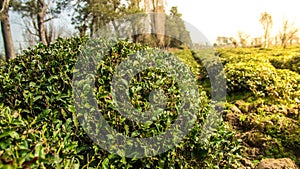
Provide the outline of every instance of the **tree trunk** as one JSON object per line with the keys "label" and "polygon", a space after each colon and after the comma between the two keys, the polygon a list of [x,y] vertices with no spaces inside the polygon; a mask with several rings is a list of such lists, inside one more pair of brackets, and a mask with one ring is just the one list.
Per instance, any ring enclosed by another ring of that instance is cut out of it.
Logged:
{"label": "tree trunk", "polygon": [[52,37],[55,37],[53,30],[54,29],[53,24],[52,26],[50,22],[49,27],[48,25],[46,30],[45,28],[45,33],[46,37],[45,35],[47,43],[48,44],[49,44],[55,39]]}
{"label": "tree trunk", "polygon": [[0,0],[1,14],[0,12],[1,24],[1,28],[4,44],[6,59],[7,60],[15,58],[14,46],[13,43],[11,31],[10,27],[9,16],[8,10],[9,6],[4,6],[6,5],[4,0]]}
{"label": "tree trunk", "polygon": [[165,43],[164,45],[165,29],[165,20],[164,7],[162,6],[156,6],[155,10],[154,25],[156,33],[156,37],[158,41],[158,45],[160,48],[164,47]]}
{"label": "tree trunk", "polygon": [[155,33],[155,37],[157,42],[157,46],[161,48],[164,47],[164,39],[165,29],[165,25],[164,4],[163,6],[164,2],[163,0],[152,0],[152,12],[154,12],[151,22],[152,26],[152,33]]}
{"label": "tree trunk", "polygon": [[90,35],[91,38],[94,37],[94,33],[96,33],[95,26],[96,28],[97,20],[97,16],[96,16],[93,14],[91,22],[89,25]]}
{"label": "tree trunk", "polygon": [[86,34],[87,26],[85,25],[81,25],[83,26],[79,27],[79,33],[80,37],[84,37]]}
{"label": "tree trunk", "polygon": [[264,43],[264,47],[267,48],[268,48],[268,34],[267,36],[268,32],[266,30],[264,40],[265,40]]}
{"label": "tree trunk", "polygon": [[38,27],[38,33],[40,41],[45,45],[48,45],[46,35],[46,31],[44,23],[45,16],[46,14],[47,6],[44,1],[45,0],[38,0],[38,6],[41,6],[42,10],[38,13],[37,17]]}
{"label": "tree trunk", "polygon": [[118,37],[119,37],[119,30],[117,25],[115,21],[113,19],[112,24],[114,28],[114,32],[116,33],[115,36]]}

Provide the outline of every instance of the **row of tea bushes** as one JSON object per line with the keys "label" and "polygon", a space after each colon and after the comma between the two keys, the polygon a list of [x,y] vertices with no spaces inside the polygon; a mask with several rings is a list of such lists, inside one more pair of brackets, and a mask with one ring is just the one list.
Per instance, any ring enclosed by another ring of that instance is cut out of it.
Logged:
{"label": "row of tea bushes", "polygon": [[255,62],[239,62],[241,63],[227,64],[225,67],[225,72],[227,80],[228,90],[229,94],[240,92],[244,92],[248,91],[252,92],[255,96],[260,97],[268,97],[274,100],[284,100],[293,101],[297,98],[300,98],[300,85],[299,83],[300,79],[300,75],[296,73],[289,70],[281,70],[274,68],[271,64]]}
{"label": "row of tea bushes", "polygon": [[300,116],[299,112],[300,88],[299,61],[300,50],[298,46],[285,49],[279,48],[262,49],[258,48],[231,48],[217,49],[217,53],[220,59],[223,64],[227,81],[227,107],[225,113],[226,119],[230,125],[234,128],[237,134],[243,141],[248,148],[246,155],[254,161],[258,161],[264,158],[292,158],[299,166],[299,140],[298,136],[300,131]]}
{"label": "row of tea bushes", "polygon": [[[40,44],[34,48],[25,51],[15,59],[6,63],[2,62],[0,68],[0,168],[120,168],[225,168],[239,165],[241,147],[239,142],[223,123],[218,123],[217,128],[212,128],[212,135],[205,140],[200,137],[203,125],[210,111],[210,103],[205,93],[200,90],[199,94],[201,102],[200,109],[196,111],[198,118],[190,133],[178,144],[167,152],[153,157],[141,158],[127,158],[112,154],[103,149],[92,141],[82,127],[77,118],[78,113],[75,109],[73,96],[72,83],[74,66],[80,53],[85,49],[85,45],[88,39],[84,38],[73,38],[69,39],[60,39],[46,47]],[[163,132],[162,128],[166,127],[177,116],[173,106],[178,104],[178,87],[173,86],[167,96],[168,101],[167,112],[162,115],[160,120],[146,125],[133,122],[125,118],[112,107],[110,86],[112,77],[118,63],[140,50],[151,50],[150,48],[126,41],[115,42],[100,40],[95,42],[101,46],[112,46],[112,48],[104,53],[104,57],[97,67],[97,73],[94,91],[100,109],[109,124],[117,128],[122,134],[142,138],[149,136],[158,135]],[[132,91],[133,105],[141,109],[145,109],[148,103],[146,98],[151,90],[157,87],[156,84],[161,84],[167,88],[173,85],[172,79],[168,78],[165,73],[155,70],[149,70],[149,72],[142,72],[131,82],[130,89]],[[97,45],[90,48],[95,50]],[[136,92],[140,87],[144,89]]]}

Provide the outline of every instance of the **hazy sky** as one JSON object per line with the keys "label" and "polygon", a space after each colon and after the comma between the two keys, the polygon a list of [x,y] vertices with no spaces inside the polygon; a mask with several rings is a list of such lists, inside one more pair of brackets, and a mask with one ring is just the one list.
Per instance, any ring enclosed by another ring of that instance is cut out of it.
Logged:
{"label": "hazy sky", "polygon": [[236,36],[238,31],[242,31],[251,35],[251,37],[261,36],[263,31],[261,24],[259,23],[260,13],[267,11],[273,18],[274,25],[272,31],[273,35],[278,33],[282,25],[282,21],[284,17],[288,18],[290,21],[294,21],[296,26],[300,26],[300,0],[205,0],[168,0],[168,9],[172,6],[178,6],[179,12],[183,14],[182,18],[200,30],[209,40],[211,42],[215,41],[217,36]]}
{"label": "hazy sky", "polygon": [[[272,15],[274,24],[272,31],[273,35],[277,34],[282,25],[282,21],[284,17],[289,19],[291,21],[295,22],[295,25],[300,27],[300,0],[205,0],[167,0],[168,12],[171,6],[178,6],[179,12],[183,14],[182,18],[191,25],[197,28],[208,39],[211,44],[215,42],[217,36],[236,36],[238,31],[241,31],[249,34],[253,37],[261,36],[263,31],[261,24],[259,22],[260,14],[266,11]],[[22,26],[19,24],[23,22],[19,15],[11,15],[11,25],[16,48],[18,48],[20,43],[27,41],[22,38]],[[70,24],[70,18],[62,18],[57,23],[64,25]],[[192,38],[199,37],[201,40],[201,35],[198,36],[199,33],[192,33]],[[3,42],[1,39],[0,44],[0,52],[3,52]]]}

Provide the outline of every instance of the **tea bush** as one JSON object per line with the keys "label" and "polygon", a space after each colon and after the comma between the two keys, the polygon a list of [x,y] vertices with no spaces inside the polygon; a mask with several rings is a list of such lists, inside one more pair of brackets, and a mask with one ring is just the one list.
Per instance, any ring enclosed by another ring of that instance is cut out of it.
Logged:
{"label": "tea bush", "polygon": [[262,97],[269,97],[273,99],[280,99],[293,100],[300,97],[300,92],[299,94],[300,87],[299,83],[300,78],[299,74],[293,72],[288,70],[281,70],[275,69],[272,65],[263,63],[251,62],[239,62],[241,63],[229,64],[225,66],[225,73],[227,78],[228,92],[230,93],[247,91],[251,91],[255,96]]}
{"label": "tea bush", "polygon": [[[74,66],[83,47],[87,40],[86,38],[73,38],[69,39],[60,39],[47,47],[40,44],[34,48],[25,51],[15,59],[8,62],[1,62],[0,71],[0,168],[24,168],[28,167],[37,168],[201,168],[205,167],[214,168],[220,167],[225,168],[239,165],[241,147],[238,141],[222,122],[216,122],[218,127],[214,131],[211,136],[204,141],[200,139],[201,131],[206,118],[211,111],[209,101],[204,92],[200,90],[199,94],[201,102],[200,108],[197,112],[198,118],[190,133],[178,144],[172,149],[162,154],[153,157],[141,158],[126,158],[111,154],[100,147],[89,138],[78,121],[74,103],[72,88],[72,81]],[[111,91],[110,86],[113,73],[119,63],[130,55],[140,50],[152,50],[148,47],[126,41],[118,41],[105,54],[103,61],[98,65],[94,94],[97,100],[100,111],[109,123],[125,135],[142,138],[161,134],[166,127],[176,118],[175,106],[179,100],[178,96],[179,90],[174,81],[163,72],[154,69],[139,73],[131,82],[129,91],[134,106],[143,110],[147,108],[149,92],[161,85],[167,94],[168,104],[165,114],[161,115],[161,120],[148,125],[136,123],[125,118],[111,106]],[[110,41],[103,41],[104,45],[109,45]]]}
{"label": "tea bush", "polygon": [[271,60],[270,61],[275,68],[282,69],[288,69],[292,71],[297,72],[299,75],[300,73],[300,56],[293,56],[291,57],[285,57],[275,58]]}
{"label": "tea bush", "polygon": [[1,118],[2,123],[0,128],[1,138],[1,151],[2,165],[22,166],[26,167],[27,165],[36,168],[59,168],[63,166],[78,168],[83,161],[86,161],[86,154],[89,140],[79,127],[76,121],[71,90],[72,66],[76,61],[80,45],[86,40],[77,38],[66,40],[60,39],[55,43],[47,47],[40,44],[33,49],[24,51],[23,54],[12,60],[7,63],[2,63],[0,70],[0,102],[2,103]]}
{"label": "tea bush", "polygon": [[178,49],[169,50],[175,55],[190,67],[192,72],[193,72],[196,77],[200,72],[199,67],[199,65],[197,61],[196,61],[194,56],[193,55],[193,51],[187,48],[188,47],[183,47],[183,48],[182,50]]}

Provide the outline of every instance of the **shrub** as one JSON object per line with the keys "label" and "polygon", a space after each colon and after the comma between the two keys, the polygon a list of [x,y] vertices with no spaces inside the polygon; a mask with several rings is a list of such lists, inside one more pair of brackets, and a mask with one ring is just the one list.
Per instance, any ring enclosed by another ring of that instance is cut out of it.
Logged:
{"label": "shrub", "polygon": [[[59,39],[48,47],[40,44],[33,49],[25,51],[15,59],[5,63],[1,63],[0,72],[0,157],[0,168],[6,167],[61,168],[191,168],[226,166],[238,162],[241,147],[231,132],[226,129],[223,123],[219,124],[216,132],[203,143],[200,137],[202,126],[210,110],[210,104],[205,94],[200,90],[201,109],[197,110],[198,119],[188,135],[172,149],[160,155],[141,159],[134,158],[130,159],[111,154],[100,147],[89,138],[79,123],[77,118],[78,112],[75,111],[72,88],[72,81],[74,65],[87,39],[83,38],[72,38],[70,39]],[[136,79],[132,79],[130,88],[133,104],[138,108],[147,109],[147,98],[151,90],[157,88],[157,84],[162,85],[164,89],[170,88],[170,92],[166,92],[169,106],[159,122],[146,125],[135,123],[121,116],[111,105],[111,91],[110,86],[113,72],[118,64],[130,55],[140,50],[148,49],[150,48],[126,41],[120,41],[105,53],[104,61],[98,65],[94,94],[97,99],[99,108],[108,122],[122,133],[129,136],[134,136],[142,138],[162,133],[164,128],[168,126],[176,116],[174,108],[180,99],[178,95],[179,90],[175,83],[165,73],[155,69],[139,73]],[[219,154],[225,149],[226,153]],[[138,89],[143,86],[143,90]]]}
{"label": "shrub", "polygon": [[280,57],[282,58],[275,58],[271,60],[270,61],[275,68],[282,69],[288,69],[292,71],[297,72],[299,75],[300,73],[300,56],[294,56],[292,57],[287,58],[289,59],[284,58]]}
{"label": "shrub", "polygon": [[262,97],[266,97],[268,96],[273,99],[281,99],[294,100],[295,98],[299,98],[299,86],[298,81],[299,83],[300,78],[299,74],[292,72],[288,70],[277,70],[271,65],[267,63],[249,62],[241,62],[239,63],[231,64],[227,64],[225,68],[226,75],[227,79],[228,92],[232,94],[233,93],[238,92],[251,91],[255,96]]}
{"label": "shrub", "polygon": [[192,72],[196,75],[194,76],[198,75],[199,71],[199,65],[193,56],[193,51],[189,49],[186,47],[184,47],[183,50],[178,50],[172,51],[175,55],[190,67]]}

